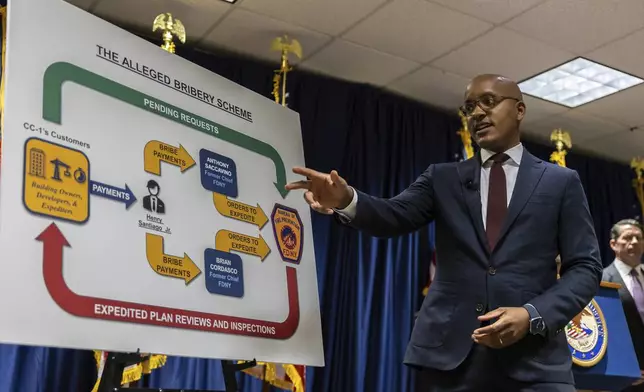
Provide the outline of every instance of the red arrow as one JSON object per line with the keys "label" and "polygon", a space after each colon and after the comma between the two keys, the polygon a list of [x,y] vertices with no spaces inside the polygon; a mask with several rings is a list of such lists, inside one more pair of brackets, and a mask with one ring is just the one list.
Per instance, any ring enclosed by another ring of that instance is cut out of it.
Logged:
{"label": "red arrow", "polygon": [[45,284],[52,298],[66,312],[81,317],[155,325],[161,326],[276,339],[288,339],[294,334],[298,326],[300,317],[297,277],[297,271],[292,267],[286,267],[286,274],[289,309],[288,317],[282,322],[275,322],[171,308],[84,296],[78,295],[69,289],[62,274],[64,247],[72,247],[66,239],[55,223],[51,223],[36,239],[43,242],[43,271]]}

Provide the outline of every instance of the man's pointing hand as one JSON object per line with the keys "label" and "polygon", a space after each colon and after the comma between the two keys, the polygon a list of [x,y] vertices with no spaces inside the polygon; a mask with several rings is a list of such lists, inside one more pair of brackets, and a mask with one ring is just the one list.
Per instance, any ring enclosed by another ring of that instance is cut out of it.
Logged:
{"label": "man's pointing hand", "polygon": [[295,167],[292,172],[306,177],[306,179],[289,183],[284,187],[288,190],[293,190],[300,189],[304,190],[304,198],[313,210],[325,214],[332,214],[334,209],[342,209],[348,206],[353,198],[353,190],[341,176],[334,170],[329,174],[316,171],[311,169],[299,167]]}

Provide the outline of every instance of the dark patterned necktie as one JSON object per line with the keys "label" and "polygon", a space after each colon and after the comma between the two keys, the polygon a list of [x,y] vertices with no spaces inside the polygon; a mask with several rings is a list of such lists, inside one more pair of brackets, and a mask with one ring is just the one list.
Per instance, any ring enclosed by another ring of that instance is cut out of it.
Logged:
{"label": "dark patterned necktie", "polygon": [[505,161],[509,158],[507,154],[497,154],[490,158],[493,163],[490,171],[488,196],[487,205],[486,230],[489,245],[491,250],[495,247],[503,224],[507,213],[507,194],[505,173],[502,166]]}
{"label": "dark patterned necktie", "polygon": [[633,294],[632,296],[634,300],[637,309],[644,323],[644,288],[641,283],[639,278],[641,275],[639,268],[633,268],[630,273],[632,281],[632,290]]}

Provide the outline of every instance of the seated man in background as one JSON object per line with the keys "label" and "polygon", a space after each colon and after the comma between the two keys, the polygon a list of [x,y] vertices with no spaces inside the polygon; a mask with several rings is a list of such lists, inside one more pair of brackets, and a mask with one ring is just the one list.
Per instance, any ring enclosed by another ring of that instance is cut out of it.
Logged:
{"label": "seated man in background", "polygon": [[[630,219],[618,221],[612,228],[610,245],[615,253],[615,259],[604,271],[602,280],[622,284],[619,292],[631,336],[638,360],[640,369],[644,369],[644,267],[641,260],[644,252],[643,231],[638,221]],[[628,391],[644,391],[644,383],[634,387],[629,388]]]}

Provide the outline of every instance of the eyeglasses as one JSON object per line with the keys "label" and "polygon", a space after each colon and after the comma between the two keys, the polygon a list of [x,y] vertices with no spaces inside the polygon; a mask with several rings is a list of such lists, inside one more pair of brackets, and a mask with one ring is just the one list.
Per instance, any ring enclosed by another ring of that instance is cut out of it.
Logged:
{"label": "eyeglasses", "polygon": [[464,103],[465,104],[458,109],[466,116],[471,116],[475,110],[478,105],[483,111],[487,112],[491,110],[497,106],[502,102],[507,99],[511,99],[521,103],[521,100],[517,98],[505,96],[498,96],[489,94],[485,94],[475,100],[469,100]]}

